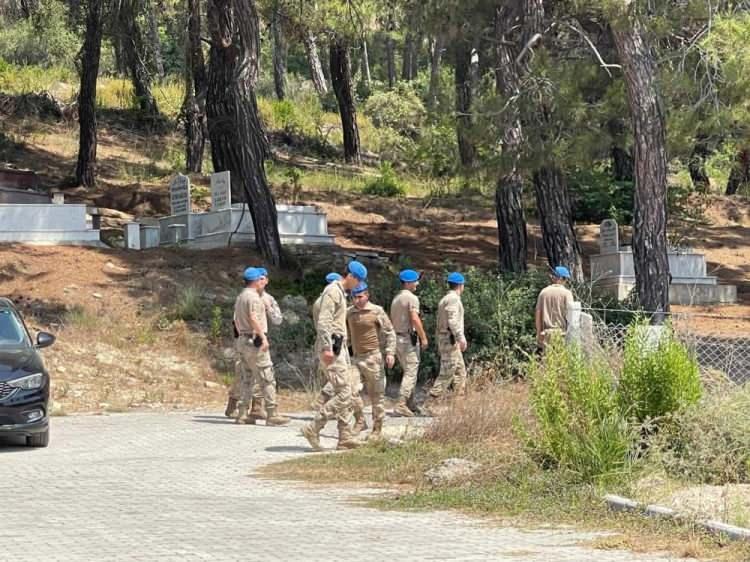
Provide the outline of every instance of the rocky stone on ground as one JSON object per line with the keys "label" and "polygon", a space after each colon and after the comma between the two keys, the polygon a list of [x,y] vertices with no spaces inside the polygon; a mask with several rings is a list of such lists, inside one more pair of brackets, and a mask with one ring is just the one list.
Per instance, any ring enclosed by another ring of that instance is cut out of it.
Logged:
{"label": "rocky stone on ground", "polygon": [[478,463],[460,458],[451,458],[443,460],[438,466],[432,468],[425,472],[425,476],[432,486],[440,486],[459,479],[465,479],[476,473],[480,466]]}

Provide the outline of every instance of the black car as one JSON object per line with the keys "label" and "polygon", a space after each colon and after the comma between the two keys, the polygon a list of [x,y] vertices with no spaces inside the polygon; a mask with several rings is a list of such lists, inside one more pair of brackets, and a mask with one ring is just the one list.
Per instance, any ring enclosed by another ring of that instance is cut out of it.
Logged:
{"label": "black car", "polygon": [[51,345],[55,340],[54,335],[44,332],[39,332],[34,345],[20,314],[11,301],[0,297],[0,437],[9,436],[25,437],[27,446],[36,447],[47,447],[49,439],[49,424],[48,411],[50,388],[50,380],[42,359],[37,350]]}

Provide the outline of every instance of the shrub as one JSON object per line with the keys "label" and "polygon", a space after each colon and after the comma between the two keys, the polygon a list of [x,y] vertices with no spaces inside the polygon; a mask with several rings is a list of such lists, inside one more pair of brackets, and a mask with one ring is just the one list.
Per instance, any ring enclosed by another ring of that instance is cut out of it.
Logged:
{"label": "shrub", "polygon": [[547,348],[543,360],[532,363],[530,371],[531,388],[530,401],[535,426],[527,436],[527,442],[532,455],[542,466],[559,468],[570,471],[586,482],[609,477],[627,470],[632,463],[634,446],[637,434],[624,417],[619,407],[614,375],[602,357],[587,358],[579,347],[566,345],[559,337]]}
{"label": "shrub", "polygon": [[371,195],[383,197],[399,197],[405,195],[405,189],[398,179],[390,163],[384,162],[380,168],[380,175],[375,179],[367,183],[363,189],[363,193],[367,195]]}
{"label": "shrub", "polygon": [[178,290],[175,313],[177,317],[185,321],[192,321],[197,320],[201,317],[203,310],[203,304],[200,289],[193,286],[188,286]]}
{"label": "shrub", "polygon": [[412,172],[427,174],[433,177],[441,177],[449,175],[454,172],[458,158],[458,149],[455,126],[449,122],[446,121],[423,128],[411,154],[407,157],[407,163],[410,167]]}
{"label": "shrub", "polygon": [[413,138],[418,136],[426,115],[424,105],[414,90],[402,82],[393,90],[373,93],[368,99],[364,106],[364,113],[369,116],[375,126],[379,128],[389,128],[395,130],[398,134]]}
{"label": "shrub", "polygon": [[593,168],[575,171],[567,177],[573,203],[574,219],[583,222],[600,222],[608,218],[614,218],[621,224],[630,224],[632,220],[632,215],[634,191],[634,183],[626,181],[616,181],[612,179],[610,169],[594,166]]}
{"label": "shrub", "polygon": [[677,340],[670,326],[665,326],[658,329],[641,320],[630,325],[626,335],[623,360],[623,368],[620,379],[619,388],[620,401],[623,409],[630,416],[641,422],[646,420],[659,418],[678,411],[697,402],[701,398],[702,389],[698,363],[683,344]]}
{"label": "shrub", "polygon": [[710,395],[675,415],[672,423],[667,426],[651,440],[651,455],[659,461],[670,475],[708,484],[745,483],[750,482],[750,426],[747,422],[747,413],[750,409],[750,387],[744,386]]}

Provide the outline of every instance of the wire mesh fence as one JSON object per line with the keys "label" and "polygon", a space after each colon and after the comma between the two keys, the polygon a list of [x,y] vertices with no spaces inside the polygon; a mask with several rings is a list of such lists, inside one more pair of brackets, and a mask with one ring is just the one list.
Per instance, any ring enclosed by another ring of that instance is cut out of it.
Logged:
{"label": "wire mesh fence", "polygon": [[[668,321],[678,339],[686,345],[698,362],[703,375],[712,379],[725,378],[737,384],[743,384],[750,381],[750,317],[727,316],[706,314],[675,313],[668,315]],[[617,311],[598,309],[584,309],[581,311],[591,316],[592,324],[592,335],[595,342],[614,363],[620,360],[629,323],[635,318],[635,313],[628,311]]]}

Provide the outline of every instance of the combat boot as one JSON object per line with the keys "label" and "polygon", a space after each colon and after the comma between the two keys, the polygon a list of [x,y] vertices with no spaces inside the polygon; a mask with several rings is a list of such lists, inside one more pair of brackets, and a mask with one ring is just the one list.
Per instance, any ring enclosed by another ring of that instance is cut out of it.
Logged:
{"label": "combat boot", "polygon": [[360,414],[356,420],[355,418],[355,423],[352,431],[355,436],[368,428],[368,426],[364,414]]}
{"label": "combat boot", "polygon": [[374,420],[373,424],[373,428],[371,432],[368,437],[368,440],[377,440],[382,439],[382,432],[383,420],[379,419],[378,420]]}
{"label": "combat boot", "polygon": [[411,411],[407,405],[405,399],[400,399],[396,406],[394,407],[393,414],[396,416],[410,417],[414,417],[414,412]]}
{"label": "combat boot", "polygon": [[251,407],[249,415],[250,420],[251,420],[250,424],[255,424],[257,420],[266,419],[266,415],[264,411],[264,400],[261,398],[253,398],[251,403]]}
{"label": "combat boot", "polygon": [[301,430],[301,434],[305,437],[311,446],[314,451],[324,451],[320,443],[318,434],[312,426],[312,423],[304,426]]}
{"label": "combat boot", "polygon": [[339,439],[337,447],[338,450],[353,449],[357,448],[363,445],[363,443],[357,439],[348,425],[341,422],[339,422]]}
{"label": "combat boot", "polygon": [[251,422],[251,420],[248,415],[248,403],[239,401],[237,405],[238,409],[237,412],[237,416],[235,419],[235,423],[240,424],[245,424],[254,423],[254,421]]}
{"label": "combat boot", "polygon": [[282,426],[287,424],[291,421],[288,417],[282,416],[277,413],[276,408],[268,408],[267,411],[266,426]]}
{"label": "combat boot", "polygon": [[233,398],[234,397],[229,397],[227,403],[225,411],[225,416],[229,418],[234,417],[237,406],[237,399]]}

